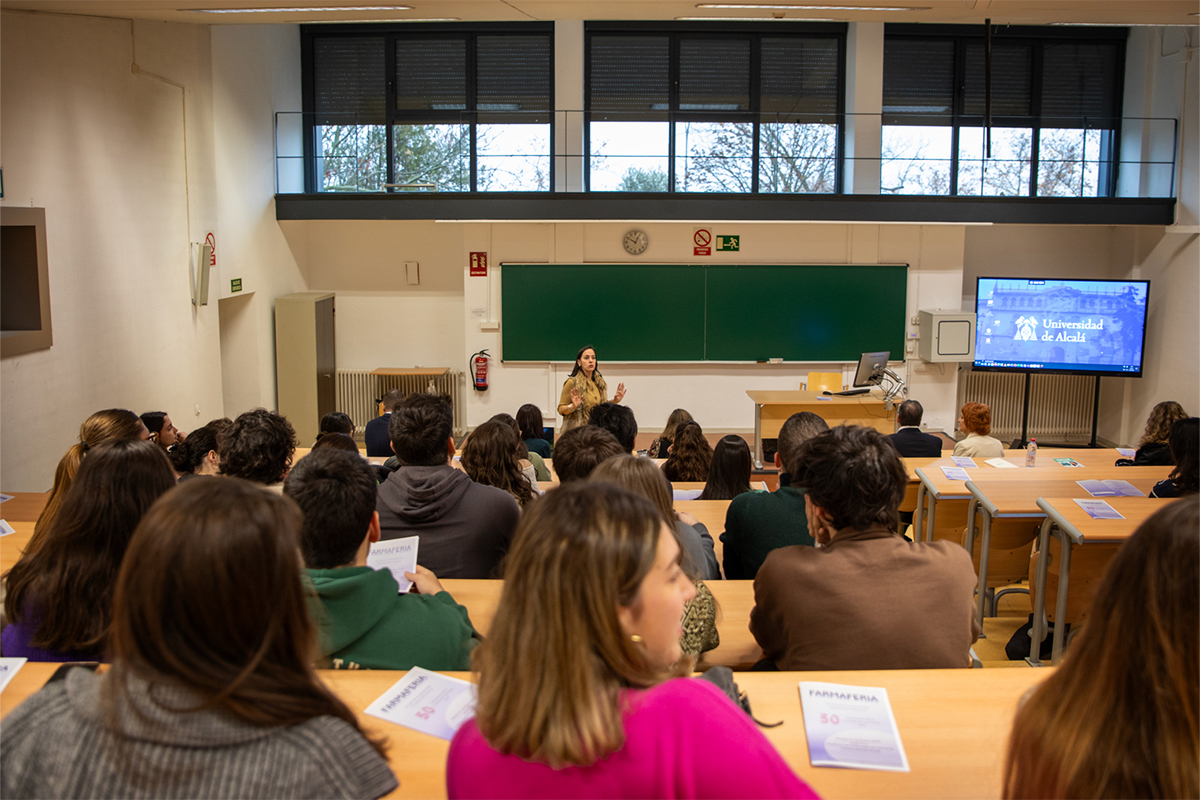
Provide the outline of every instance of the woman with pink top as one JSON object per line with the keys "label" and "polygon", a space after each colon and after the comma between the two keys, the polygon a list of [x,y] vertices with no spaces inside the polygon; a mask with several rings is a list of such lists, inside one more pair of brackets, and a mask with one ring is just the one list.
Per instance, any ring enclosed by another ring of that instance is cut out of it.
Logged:
{"label": "woman with pink top", "polygon": [[515,797],[811,798],[817,796],[792,771],[747,715],[709,682],[678,677],[691,669],[679,646],[683,608],[696,590],[680,568],[680,547],[651,502],[610,484],[583,482],[554,489],[524,512],[506,563],[506,584],[489,636],[475,652],[478,692],[477,717],[457,731],[447,761],[447,785],[450,798]]}

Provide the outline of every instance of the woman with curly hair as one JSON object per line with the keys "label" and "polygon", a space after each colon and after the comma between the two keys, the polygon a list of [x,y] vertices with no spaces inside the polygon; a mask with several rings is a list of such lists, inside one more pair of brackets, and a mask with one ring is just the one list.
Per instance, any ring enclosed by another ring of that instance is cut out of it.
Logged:
{"label": "woman with curly hair", "polygon": [[713,451],[704,434],[700,425],[693,421],[686,421],[677,428],[673,444],[668,449],[668,457],[661,469],[671,482],[707,482],[712,460]]}
{"label": "woman with curly hair", "polygon": [[464,446],[461,459],[463,469],[471,479],[478,483],[499,488],[510,493],[523,508],[533,497],[533,490],[527,477],[522,470],[518,453],[523,444],[514,429],[501,420],[492,419],[477,427],[471,434]]}
{"label": "woman with curly hair", "polygon": [[1200,418],[1190,417],[1176,421],[1172,427],[1169,444],[1175,467],[1166,480],[1161,481],[1154,486],[1149,496],[1161,498],[1180,497],[1200,492]]}
{"label": "woman with curly hair", "polygon": [[1176,421],[1189,417],[1182,406],[1176,401],[1165,401],[1157,404],[1151,411],[1133,459],[1119,459],[1114,463],[1118,466],[1169,466],[1174,464],[1169,445],[1172,427]]}
{"label": "woman with curly hair", "polygon": [[692,416],[686,409],[676,408],[670,413],[665,427],[661,434],[652,441],[646,454],[652,458],[668,458],[668,449],[673,442],[678,427],[682,422],[694,420]]}

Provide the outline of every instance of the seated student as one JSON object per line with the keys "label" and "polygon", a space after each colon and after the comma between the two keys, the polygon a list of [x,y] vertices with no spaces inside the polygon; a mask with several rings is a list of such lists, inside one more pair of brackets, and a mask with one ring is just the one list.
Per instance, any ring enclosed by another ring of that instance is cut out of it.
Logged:
{"label": "seated student", "polygon": [[518,451],[523,445],[516,432],[501,420],[492,419],[477,427],[471,434],[463,449],[460,464],[467,475],[478,484],[500,488],[508,493],[523,507],[531,501],[535,495],[536,484],[523,472]]}
{"label": "seated student", "polygon": [[723,564],[726,579],[753,579],[769,552],[779,547],[794,545],[811,546],[814,542],[808,528],[804,499],[805,489],[795,483],[793,476],[798,472],[800,447],[809,439],[830,429],[824,419],[811,412],[798,412],[786,420],[779,432],[775,464],[780,471],[778,489],[772,493],[746,493],[734,498],[727,511],[724,533],[720,537],[723,544]]}
{"label": "seated student", "polygon": [[652,503],[615,486],[592,482],[563,486],[550,492],[524,515],[512,552],[508,579],[489,635],[476,652],[478,700],[476,717],[462,726],[453,739],[445,770],[449,798],[515,797],[596,798],[637,797],[815,797],[745,713],[707,682],[678,677],[691,663],[680,658],[680,618],[695,590],[679,565],[679,546]]}
{"label": "seated student", "polygon": [[919,428],[923,414],[923,406],[916,400],[907,400],[898,405],[896,417],[897,431],[889,436],[898,453],[905,458],[937,458],[941,456],[942,440],[936,436],[922,432]]}
{"label": "seated student", "polygon": [[419,593],[399,594],[398,582],[387,569],[374,569],[366,564],[371,544],[380,539],[375,473],[367,462],[353,454],[328,448],[314,451],[298,461],[284,482],[284,494],[294,500],[305,515],[299,546],[320,606],[315,610],[321,633],[321,655],[333,669],[409,669],[416,665],[431,670],[469,670],[470,654],[476,642],[467,609],[455,603],[432,572],[418,564],[416,573],[404,573]]}
{"label": "seated student", "polygon": [[379,416],[367,422],[364,433],[367,457],[389,457],[393,455],[389,430],[391,416],[396,405],[404,399],[405,393],[399,389],[390,389],[379,402]]}
{"label": "seated student", "polygon": [[585,425],[570,430],[559,436],[553,461],[554,470],[561,484],[565,484],[586,479],[596,466],[614,456],[627,453],[613,435],[607,431],[594,425]]}
{"label": "seated student", "polygon": [[1120,458],[1114,464],[1118,466],[1169,466],[1175,463],[1172,459],[1169,446],[1170,434],[1174,423],[1188,416],[1180,404],[1173,401],[1165,401],[1157,404],[1151,411],[1133,459]]}
{"label": "seated student", "polygon": [[40,547],[23,555],[6,575],[5,612],[10,623],[0,636],[1,650],[6,657],[22,657],[37,661],[97,660],[103,657],[110,633],[113,586],[129,541],[141,517],[160,495],[175,487],[175,478],[165,455],[157,446],[143,441],[123,439],[91,448]]}
{"label": "seated student", "polygon": [[322,417],[319,428],[319,435],[330,433],[339,433],[353,437],[355,427],[351,418],[346,413],[334,411],[326,414]]}
{"label": "seated student", "polygon": [[550,471],[541,456],[531,452],[521,437],[520,428],[515,418],[506,413],[500,413],[493,416],[489,421],[501,422],[509,427],[516,437],[518,442],[516,450],[522,473],[526,476],[535,495],[540,493],[536,483],[542,480],[551,481]]}
{"label": "seated student", "polygon": [[220,473],[220,461],[218,453],[218,438],[216,430],[207,426],[192,431],[184,442],[177,445],[169,454],[174,470],[180,475],[179,480],[181,481],[203,476],[214,476]]}
{"label": "seated student", "polygon": [[953,456],[986,459],[1003,457],[1004,448],[1000,441],[988,435],[991,430],[991,410],[986,404],[969,402],[962,407],[958,421],[958,430],[966,434],[965,438],[957,442],[953,452]]}
{"label": "seated student", "polygon": [[728,435],[719,440],[714,449],[710,469],[704,490],[697,499],[704,500],[720,500],[731,499],[743,493],[750,491],[751,457],[749,446],[743,437],[736,435]]}
{"label": "seated student", "polygon": [[36,692],[7,716],[0,732],[0,794],[6,797],[70,797],[379,798],[399,785],[382,755],[383,742],[369,740],[350,709],[323,685],[311,666],[317,635],[307,609],[297,558],[301,514],[294,503],[249,483],[232,479],[187,482],[159,500],[139,523],[116,582],[111,639],[112,668],[101,675],[79,668]]}
{"label": "seated student", "polygon": [[1101,582],[1086,623],[1058,668],[1026,696],[1015,714],[1004,770],[1004,798],[1200,798],[1200,728],[1197,723],[1200,704],[1200,557],[1200,502],[1195,495],[1165,506],[1144,521],[1113,557]]}
{"label": "seated student", "polygon": [[607,459],[592,470],[588,480],[615,484],[651,501],[667,520],[674,525],[677,537],[690,564],[688,572],[702,580],[719,580],[721,575],[715,554],[714,542],[707,528],[692,515],[685,512],[678,512],[673,508],[672,493],[665,477],[653,461],[626,454]]}
{"label": "seated student", "polygon": [[1150,492],[1150,497],[1163,498],[1173,498],[1197,493],[1200,489],[1200,418],[1192,417],[1178,420],[1172,425],[1170,436],[1170,450],[1175,466],[1168,478],[1157,483]]}
{"label": "seated student", "polygon": [[649,458],[664,459],[669,455],[668,450],[674,439],[677,427],[683,422],[693,420],[692,415],[681,407],[672,411],[668,418],[667,423],[662,433],[652,441],[648,449],[647,454]]}
{"label": "seated student", "polygon": [[335,449],[356,454],[360,452],[357,444],[351,436],[343,433],[333,432],[328,432],[320,435],[310,450],[327,449]]}
{"label": "seated student", "polygon": [[417,393],[406,396],[394,409],[389,423],[392,446],[402,465],[378,486],[377,504],[383,540],[419,535],[419,556],[422,564],[442,578],[499,578],[500,565],[512,539],[520,513],[517,503],[505,490],[476,483],[465,472],[449,465],[455,451],[452,427],[454,418],[448,396]]}
{"label": "seated student", "polygon": [[140,419],[146,426],[150,434],[150,440],[154,442],[165,451],[170,451],[176,444],[185,440],[187,435],[178,429],[172,422],[167,412],[159,411],[141,413]]}
{"label": "seated student", "polygon": [[638,427],[633,411],[629,407],[610,402],[604,402],[592,408],[589,415],[589,423],[609,431],[630,454],[634,454]]}
{"label": "seated student", "polygon": [[901,669],[969,667],[969,648],[981,634],[975,615],[974,591],[977,581],[970,554],[959,545],[946,540],[929,543],[909,543],[897,533],[897,507],[905,495],[907,474],[894,448],[882,433],[867,427],[838,427],[807,441],[800,449],[796,481],[804,486],[809,528],[820,547],[794,546],[774,550],[767,556],[754,581],[756,604],[750,619],[750,631],[779,670]]}
{"label": "seated student", "polygon": [[220,474],[270,486],[281,484],[291,463],[298,442],[293,427],[286,418],[262,408],[258,408],[239,415],[219,439]]}
{"label": "seated student", "polygon": [[712,458],[712,449],[699,424],[693,421],[687,421],[680,424],[676,430],[675,439],[668,449],[669,454],[661,469],[671,482],[702,482],[707,480]]}
{"label": "seated student", "polygon": [[[544,439],[544,419],[541,411],[536,405],[526,404],[520,407],[515,418],[519,427],[519,433],[530,453],[535,453],[543,459],[550,458],[552,451],[552,444]],[[539,480],[547,480],[550,478],[539,478]]]}
{"label": "seated student", "polygon": [[52,487],[46,504],[36,521],[33,534],[24,552],[30,553],[40,547],[49,526],[55,518],[62,503],[75,478],[84,457],[91,449],[102,443],[126,439],[149,440],[149,432],[138,416],[131,411],[124,409],[107,409],[91,414],[80,427],[78,441],[65,452],[57,466]]}

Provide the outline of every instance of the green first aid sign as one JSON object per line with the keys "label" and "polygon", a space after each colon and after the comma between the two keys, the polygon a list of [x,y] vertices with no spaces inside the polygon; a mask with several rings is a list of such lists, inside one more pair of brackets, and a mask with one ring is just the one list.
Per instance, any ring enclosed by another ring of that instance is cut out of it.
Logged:
{"label": "green first aid sign", "polygon": [[740,251],[740,235],[719,235],[715,237],[716,241],[716,251]]}

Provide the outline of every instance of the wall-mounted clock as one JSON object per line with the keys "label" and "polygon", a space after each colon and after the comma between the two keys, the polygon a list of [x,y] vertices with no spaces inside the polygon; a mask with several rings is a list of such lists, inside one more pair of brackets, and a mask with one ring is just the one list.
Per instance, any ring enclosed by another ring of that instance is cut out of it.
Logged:
{"label": "wall-mounted clock", "polygon": [[649,240],[647,235],[643,230],[635,229],[626,233],[623,238],[622,243],[625,250],[631,255],[639,255],[647,249],[649,244]]}

